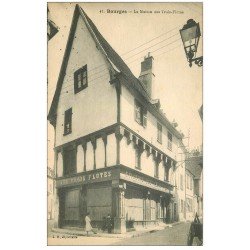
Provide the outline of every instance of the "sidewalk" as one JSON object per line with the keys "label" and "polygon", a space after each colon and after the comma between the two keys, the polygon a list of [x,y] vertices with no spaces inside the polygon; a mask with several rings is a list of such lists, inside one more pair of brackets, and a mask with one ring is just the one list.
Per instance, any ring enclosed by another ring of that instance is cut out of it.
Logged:
{"label": "sidewalk", "polygon": [[[170,227],[170,228],[176,225],[185,222],[177,222],[170,224],[166,224],[162,223],[161,225],[153,227],[143,228],[139,229],[135,231],[127,232],[123,234],[109,234],[105,232],[99,231],[97,231],[97,234],[95,234],[91,232],[88,237],[97,237],[116,238],[131,238],[140,236],[148,233],[152,233],[158,231],[163,230],[166,228]],[[84,230],[81,228],[52,228],[51,232],[58,233],[71,235],[78,236],[87,236],[86,231],[82,231]]]}

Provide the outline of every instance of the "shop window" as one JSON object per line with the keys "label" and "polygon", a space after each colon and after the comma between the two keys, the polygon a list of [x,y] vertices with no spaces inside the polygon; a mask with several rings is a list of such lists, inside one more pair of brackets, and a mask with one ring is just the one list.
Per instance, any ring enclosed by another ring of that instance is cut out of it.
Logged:
{"label": "shop window", "polygon": [[168,133],[168,149],[171,150],[172,150],[172,135],[169,131]]}
{"label": "shop window", "polygon": [[162,143],[162,125],[158,123],[157,124],[157,141],[160,143]]}
{"label": "shop window", "polygon": [[144,108],[136,99],[135,101],[135,118],[136,122],[144,127],[148,126],[147,125],[147,112],[146,108]]}
{"label": "shop window", "polygon": [[71,109],[66,110],[64,116],[64,135],[70,134],[72,131],[72,108],[69,108]]}
{"label": "shop window", "polygon": [[76,150],[74,148],[68,147],[70,148],[65,148],[63,151],[63,162],[64,176],[76,173]]}
{"label": "shop window", "polygon": [[74,74],[74,88],[75,94],[86,88],[88,86],[87,71],[87,65],[85,65],[85,66],[77,70]]}

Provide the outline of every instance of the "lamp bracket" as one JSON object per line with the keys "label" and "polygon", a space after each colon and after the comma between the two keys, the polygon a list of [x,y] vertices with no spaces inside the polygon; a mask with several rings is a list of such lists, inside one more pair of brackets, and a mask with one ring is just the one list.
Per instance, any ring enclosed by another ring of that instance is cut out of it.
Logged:
{"label": "lamp bracket", "polygon": [[192,59],[189,59],[189,66],[192,67],[192,62],[193,62],[200,67],[204,66],[203,65],[203,56],[200,57]]}

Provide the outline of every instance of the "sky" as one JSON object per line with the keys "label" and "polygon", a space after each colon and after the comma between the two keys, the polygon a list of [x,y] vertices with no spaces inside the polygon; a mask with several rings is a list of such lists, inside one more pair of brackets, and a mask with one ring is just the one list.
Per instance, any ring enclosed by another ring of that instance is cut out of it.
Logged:
{"label": "sky", "polygon": [[[184,144],[191,150],[202,145],[202,123],[198,111],[203,102],[202,97],[202,73],[203,67],[199,67],[194,64],[190,69],[185,55],[179,32],[188,19],[193,19],[200,24],[201,32],[203,36],[202,9],[202,3],[79,3],[86,13],[93,21],[103,36],[127,64],[137,78],[140,73],[140,63],[149,51],[154,58],[155,88],[155,97],[159,98],[161,103],[161,107],[169,120],[171,121],[175,120],[178,124],[177,129],[184,133],[185,137],[190,137],[183,140]],[[56,23],[60,30],[48,43],[48,110],[49,110],[55,90],[64,53],[75,6],[75,3],[49,3],[49,8],[52,20]],[[53,148],[54,142],[54,135],[53,128],[49,123],[48,128],[48,166],[53,168],[54,156]],[[202,38],[201,36],[197,56],[202,55]],[[128,13],[108,13],[108,10],[121,10]]]}

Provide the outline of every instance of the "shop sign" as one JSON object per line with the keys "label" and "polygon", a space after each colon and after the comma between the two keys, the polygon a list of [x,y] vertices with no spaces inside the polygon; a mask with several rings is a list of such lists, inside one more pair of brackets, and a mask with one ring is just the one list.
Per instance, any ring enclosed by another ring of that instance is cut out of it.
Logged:
{"label": "shop sign", "polygon": [[56,186],[58,187],[70,185],[75,184],[83,184],[88,183],[95,182],[112,179],[113,175],[112,170],[108,170],[110,171],[106,171],[96,172],[84,175],[71,177],[66,178],[57,180],[56,182]]}
{"label": "shop sign", "polygon": [[158,180],[150,180],[147,178],[148,180],[142,176],[139,175],[128,171],[125,171],[125,173],[121,173],[120,177],[121,179],[129,181],[137,184],[140,185],[160,191],[167,193],[171,192],[170,191],[168,188],[161,186],[159,182],[156,181]]}

